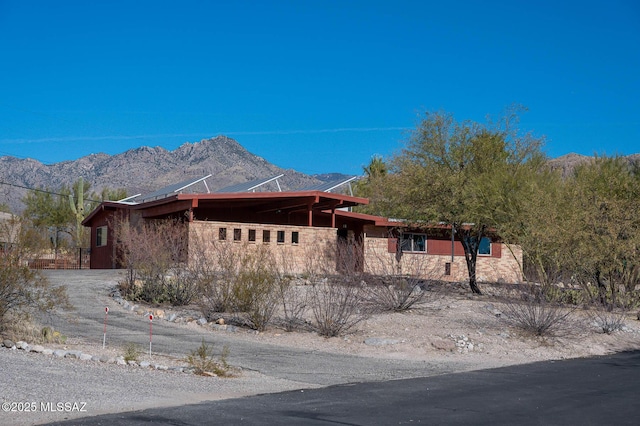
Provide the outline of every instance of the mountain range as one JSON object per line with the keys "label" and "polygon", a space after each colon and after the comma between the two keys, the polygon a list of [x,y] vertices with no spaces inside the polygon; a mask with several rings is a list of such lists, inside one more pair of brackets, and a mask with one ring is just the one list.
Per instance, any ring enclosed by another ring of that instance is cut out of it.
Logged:
{"label": "mountain range", "polygon": [[[190,179],[213,175],[205,181],[211,191],[253,180],[284,174],[278,181],[283,191],[293,190],[325,182],[343,179],[348,176],[338,173],[328,173],[310,176],[291,169],[283,169],[248,151],[233,139],[223,136],[219,136],[194,143],[185,143],[173,151],[158,147],[140,147],[116,155],[94,154],[74,160],[47,165],[32,159],[20,159],[9,156],[0,157],[0,204],[7,204],[15,213],[22,210],[22,199],[29,188],[46,188],[54,191],[65,185],[70,186],[81,177],[91,184],[91,191],[100,192],[103,188],[125,189],[129,195],[149,193],[163,187]],[[549,160],[550,167],[561,169],[564,175],[570,174],[576,166],[593,158],[573,153]],[[640,153],[626,157],[630,163],[640,167]],[[278,190],[270,183],[270,190]]]}
{"label": "mountain range", "polygon": [[8,156],[0,157],[0,204],[5,203],[18,213],[22,208],[21,200],[29,188],[44,188],[56,190],[65,185],[70,186],[81,177],[91,185],[90,191],[100,192],[103,188],[125,189],[129,195],[150,193],[160,188],[190,179],[213,175],[205,181],[211,191],[239,183],[284,174],[278,181],[283,191],[296,189],[344,177],[345,175],[332,173],[323,175],[311,176],[289,169],[283,169],[249,152],[236,141],[224,135],[194,143],[186,143],[172,151],[159,147],[140,147],[116,155],[92,154],[73,161],[66,161],[47,165],[32,159],[20,159]]}

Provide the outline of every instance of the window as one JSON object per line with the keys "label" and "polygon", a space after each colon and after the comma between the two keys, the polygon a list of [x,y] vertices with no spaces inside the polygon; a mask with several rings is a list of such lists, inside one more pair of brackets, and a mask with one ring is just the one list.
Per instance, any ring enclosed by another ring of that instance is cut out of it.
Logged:
{"label": "window", "polygon": [[285,241],[285,232],[281,230],[278,230],[277,233],[277,243],[284,243]]}
{"label": "window", "polygon": [[236,241],[241,241],[242,237],[242,230],[237,228],[235,230],[234,228],[233,240]]}
{"label": "window", "polygon": [[98,247],[102,247],[107,245],[107,226],[101,226],[96,229],[96,246]]}
{"label": "window", "polygon": [[226,240],[227,234],[227,229],[225,228],[219,228],[219,240],[222,241]]}
{"label": "window", "polygon": [[446,276],[450,276],[451,274],[451,264],[450,262],[446,262],[445,265],[445,274]]}
{"label": "window", "polygon": [[491,254],[491,241],[488,237],[483,237],[480,242],[478,253],[480,255],[485,255],[490,256]]}
{"label": "window", "polygon": [[268,230],[263,230],[263,239],[262,237],[263,243],[269,243],[270,241],[270,231]]}
{"label": "window", "polygon": [[256,230],[254,229],[249,229],[248,232],[248,241],[251,242],[255,242],[256,240]]}
{"label": "window", "polygon": [[422,234],[416,234],[406,233],[402,235],[400,245],[402,251],[407,252],[426,252],[426,235]]}
{"label": "window", "polygon": [[298,244],[299,242],[299,232],[297,231],[293,231],[291,234],[291,243],[294,244]]}
{"label": "window", "polygon": [[[478,249],[478,255],[486,256],[490,256],[491,254],[491,242],[490,238],[486,237],[483,237],[480,242]],[[475,241],[475,237],[472,237],[472,240]]]}

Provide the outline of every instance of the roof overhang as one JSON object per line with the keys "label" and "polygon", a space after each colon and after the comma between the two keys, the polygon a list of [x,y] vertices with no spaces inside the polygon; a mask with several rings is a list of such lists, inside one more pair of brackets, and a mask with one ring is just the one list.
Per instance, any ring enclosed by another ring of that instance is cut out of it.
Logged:
{"label": "roof overhang", "polygon": [[330,211],[343,212],[339,209],[369,204],[369,199],[342,194],[331,193],[315,190],[309,191],[275,192],[255,192],[188,194],[174,194],[167,197],[138,204],[134,204],[108,201],[102,203],[88,215],[82,223],[85,226],[89,226],[93,218],[102,211],[123,209],[141,211],[143,217],[152,217],[166,215],[208,205],[217,206],[221,205],[228,206],[250,208],[263,212],[280,210],[285,211]]}

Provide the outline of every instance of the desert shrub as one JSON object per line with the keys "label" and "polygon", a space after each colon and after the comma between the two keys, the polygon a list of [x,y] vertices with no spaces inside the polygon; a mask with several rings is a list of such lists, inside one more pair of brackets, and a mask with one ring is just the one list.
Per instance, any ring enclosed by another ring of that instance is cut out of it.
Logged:
{"label": "desert shrub", "polygon": [[123,357],[126,362],[133,361],[137,362],[139,358],[139,357],[142,352],[138,345],[134,343],[130,342],[125,345]]}
{"label": "desert shrub", "polygon": [[363,289],[361,285],[347,284],[340,281],[340,277],[335,277],[330,279],[326,279],[322,282],[314,283],[311,289],[311,298],[310,296],[311,307],[315,321],[315,326],[319,334],[326,337],[332,337],[341,335],[351,330],[359,323],[369,317],[369,311],[365,309],[363,301]]}
{"label": "desert shrub", "polygon": [[308,326],[305,317],[308,307],[308,294],[305,288],[296,285],[292,279],[284,279],[279,282],[277,290],[279,299],[281,303],[283,316],[281,323],[285,331],[291,332]]}
{"label": "desert shrub", "polygon": [[570,305],[579,306],[583,305],[589,301],[589,296],[581,289],[567,289],[559,287],[555,285],[544,286],[544,296],[547,302],[565,305]]}
{"label": "desert shrub", "polygon": [[636,290],[628,291],[624,286],[617,287],[611,286],[604,291],[599,291],[592,289],[588,292],[591,296],[591,301],[588,312],[589,317],[592,323],[602,332],[607,334],[611,334],[624,328],[626,319],[630,312],[640,307],[640,295]]}
{"label": "desert shrub", "polygon": [[46,326],[41,329],[41,338],[43,343],[57,343],[62,344],[66,343],[67,337],[63,335],[58,331],[54,330],[52,327]]}
{"label": "desert shrub", "polygon": [[197,281],[198,297],[197,302],[204,315],[208,317],[211,313],[222,312],[228,312],[232,311],[233,285],[239,272],[240,254],[237,250],[229,250],[226,245],[208,241],[196,235],[190,251],[190,263]]}
{"label": "desert shrub", "polygon": [[564,334],[570,332],[575,324],[572,317],[576,307],[567,307],[559,303],[549,301],[547,296],[542,288],[535,286],[529,286],[521,295],[520,299],[512,300],[514,299],[503,301],[502,312],[507,322],[511,325],[527,333],[537,336],[551,336]]}
{"label": "desert shrub", "polygon": [[363,288],[364,284],[363,260],[359,254],[363,251],[358,247],[362,242],[347,239],[336,244],[329,243],[320,249],[315,248],[307,253],[307,265],[305,265],[305,275],[309,277],[311,283],[309,301],[314,321],[314,327],[320,335],[327,337],[339,336],[351,330],[362,321],[369,317],[371,311],[366,308]]}
{"label": "desert shrub", "polygon": [[229,350],[226,344],[223,348],[221,353],[217,359],[216,359],[212,348],[202,339],[201,345],[190,353],[186,358],[186,362],[194,369],[194,374],[203,375],[216,374],[214,375],[224,377],[230,375],[230,367],[227,361]]}
{"label": "desert shrub", "polygon": [[7,322],[31,313],[52,311],[57,307],[68,305],[66,290],[63,286],[53,287],[47,279],[39,271],[31,270],[27,265],[27,259],[34,248],[31,244],[32,234],[29,224],[17,218],[2,222],[2,227],[11,226],[15,227],[4,235],[10,235],[12,240],[3,246],[0,252],[0,332],[8,326]]}
{"label": "desert shrub", "polygon": [[190,268],[193,276],[198,283],[198,303],[203,315],[209,319],[215,318],[217,313],[232,313],[236,316],[230,319],[231,322],[257,330],[264,330],[271,321],[278,306],[277,299],[277,291],[281,278],[273,254],[268,248],[260,246],[254,247],[223,242],[215,242],[194,236],[194,248],[190,255]]}
{"label": "desert shrub", "polygon": [[233,286],[233,299],[232,304],[235,311],[244,313],[249,327],[258,330],[264,330],[271,320],[277,308],[277,292],[279,277],[276,271],[277,267],[269,250],[261,247],[251,253],[244,253],[241,257],[239,272]]}
{"label": "desert shrub", "polygon": [[118,243],[119,262],[126,268],[127,272],[124,280],[119,283],[119,289],[124,298],[131,300],[138,300],[155,304],[167,303],[176,306],[186,305],[190,303],[197,293],[198,279],[186,265],[186,249],[188,241],[187,227],[179,221],[167,220],[161,220],[144,222],[134,227],[126,220],[118,220],[113,225]]}
{"label": "desert shrub", "polygon": [[593,307],[588,311],[591,322],[602,332],[608,334],[623,330],[628,312],[627,310],[616,308],[618,309],[610,309],[600,304]]}
{"label": "desert shrub", "polygon": [[426,289],[424,280],[414,276],[390,275],[367,278],[366,285],[363,290],[365,303],[374,311],[388,311],[401,312],[406,311],[425,302],[428,294]]}

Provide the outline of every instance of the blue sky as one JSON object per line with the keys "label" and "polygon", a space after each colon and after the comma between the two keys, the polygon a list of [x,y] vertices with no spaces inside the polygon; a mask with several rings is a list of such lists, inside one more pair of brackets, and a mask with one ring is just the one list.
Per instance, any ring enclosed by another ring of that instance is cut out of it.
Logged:
{"label": "blue sky", "polygon": [[232,137],[250,151],[280,166],[311,174],[329,172],[359,174],[374,153],[386,156],[398,150],[425,111],[448,111],[459,120],[483,121],[488,114],[496,118],[512,103],[529,108],[521,117],[520,129],[546,138],[545,151],[553,158],[573,151],[584,155],[640,153],[640,4],[636,1],[332,1],[64,1],[0,0],[0,154],[54,163],[100,152],[115,154],[144,145],[175,149],[182,144],[222,134]]}

